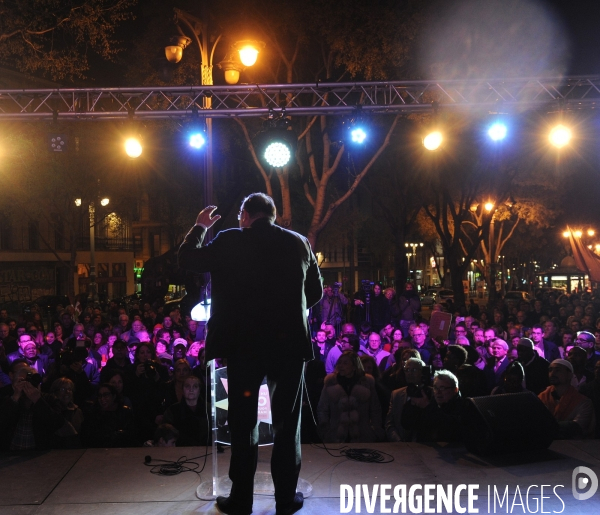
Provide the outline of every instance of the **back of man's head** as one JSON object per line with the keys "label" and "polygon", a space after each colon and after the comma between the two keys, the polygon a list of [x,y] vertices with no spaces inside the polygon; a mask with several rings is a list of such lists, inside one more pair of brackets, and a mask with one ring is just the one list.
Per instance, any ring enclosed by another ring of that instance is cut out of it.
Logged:
{"label": "back of man's head", "polygon": [[276,208],[272,198],[264,193],[257,192],[251,194],[244,199],[242,203],[242,210],[245,210],[251,218],[262,217],[267,218],[272,224],[275,220],[276,216]]}

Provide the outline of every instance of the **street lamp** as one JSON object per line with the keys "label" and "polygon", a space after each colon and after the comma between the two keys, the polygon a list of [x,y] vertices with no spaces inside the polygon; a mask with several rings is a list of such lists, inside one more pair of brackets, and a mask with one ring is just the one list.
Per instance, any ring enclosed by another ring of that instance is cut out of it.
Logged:
{"label": "street lamp", "polygon": [[[412,251],[411,253],[407,253],[408,267],[409,277],[410,279],[410,258],[411,256],[416,257],[416,248],[421,247],[424,245],[421,241],[420,243],[405,243],[405,248],[411,247]],[[416,267],[417,269],[416,262],[416,258],[414,259],[415,271],[415,279],[417,278],[416,275]]]}
{"label": "street lamp", "polygon": [[[193,41],[185,35],[179,24],[183,24],[193,36],[200,53],[200,73],[201,85],[213,85],[213,58],[215,50],[222,36],[218,36],[211,45],[207,23],[195,16],[175,8],[175,22],[181,35],[173,37],[169,46],[165,47],[165,54],[168,61],[176,64],[182,59],[183,51]],[[232,54],[224,61],[217,65],[224,70],[227,83],[234,84],[238,81],[240,72],[246,66],[250,66],[256,62],[256,58],[260,50],[264,46],[264,42],[246,40],[235,43],[233,47],[237,52],[239,60],[234,59]],[[204,197],[205,205],[212,205],[213,177],[212,118],[206,117],[207,147],[205,157],[206,161],[204,183]],[[212,98],[207,94],[203,99],[203,109],[212,109]]]}
{"label": "street lamp", "polygon": [[[90,279],[88,297],[95,302],[99,300],[97,292],[96,273],[95,244],[95,205],[94,201],[91,201],[88,206],[90,226]],[[103,198],[99,201],[102,208],[108,205],[110,201],[108,198]],[[76,206],[79,207],[82,205],[82,199],[78,197],[75,201]]]}

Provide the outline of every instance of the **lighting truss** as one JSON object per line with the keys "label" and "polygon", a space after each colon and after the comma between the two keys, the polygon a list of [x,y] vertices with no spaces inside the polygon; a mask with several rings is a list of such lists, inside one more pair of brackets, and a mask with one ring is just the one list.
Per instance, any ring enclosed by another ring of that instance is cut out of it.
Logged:
{"label": "lighting truss", "polygon": [[[54,89],[0,90],[0,120],[84,120],[88,119],[105,120],[126,119],[133,115],[140,119],[164,119],[190,116],[197,108],[199,116],[215,118],[242,117],[261,117],[285,112],[287,116],[352,114],[359,104],[364,113],[378,114],[421,111],[430,109],[434,101],[443,109],[478,109],[495,112],[501,105],[503,110],[519,111],[524,109],[571,110],[597,108],[600,104],[600,76],[581,77],[479,80],[360,82],[303,84],[264,84],[224,86]],[[204,97],[212,97],[212,109],[203,109]]]}

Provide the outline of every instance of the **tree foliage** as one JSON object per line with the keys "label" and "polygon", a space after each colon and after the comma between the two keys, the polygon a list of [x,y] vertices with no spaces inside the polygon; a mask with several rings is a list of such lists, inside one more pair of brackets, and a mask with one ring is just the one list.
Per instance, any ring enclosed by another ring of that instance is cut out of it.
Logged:
{"label": "tree foliage", "polygon": [[89,54],[93,53],[104,59],[113,60],[118,52],[122,49],[115,37],[115,32],[121,23],[133,17],[132,8],[138,0],[19,0],[0,3],[0,63],[5,66],[13,67],[23,72],[40,73],[56,80],[77,77],[83,78],[90,67]]}

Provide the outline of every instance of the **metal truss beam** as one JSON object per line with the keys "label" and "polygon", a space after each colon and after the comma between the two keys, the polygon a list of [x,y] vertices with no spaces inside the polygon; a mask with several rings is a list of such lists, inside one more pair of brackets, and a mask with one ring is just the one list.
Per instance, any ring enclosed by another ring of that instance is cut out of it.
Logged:
{"label": "metal truss beam", "polygon": [[[213,118],[244,117],[262,117],[285,112],[287,116],[321,115],[350,115],[360,109],[363,113],[388,114],[427,111],[435,101],[441,109],[466,109],[493,112],[519,112],[525,109],[565,110],[592,109],[600,105],[600,76],[582,77],[474,80],[371,82],[300,84],[267,84],[223,86],[110,88],[0,90],[0,120],[93,120],[162,119],[186,117],[196,113]],[[204,96],[212,97],[212,109],[208,110],[202,108]]]}

